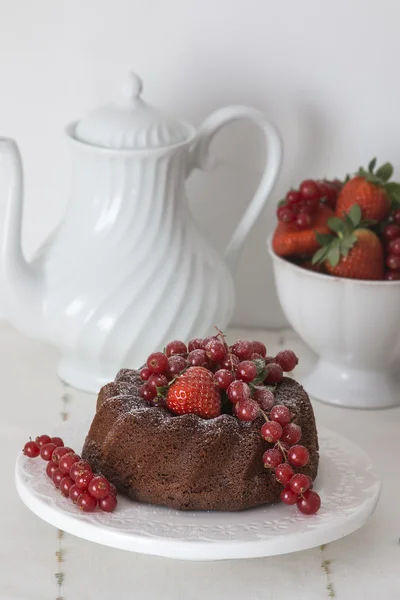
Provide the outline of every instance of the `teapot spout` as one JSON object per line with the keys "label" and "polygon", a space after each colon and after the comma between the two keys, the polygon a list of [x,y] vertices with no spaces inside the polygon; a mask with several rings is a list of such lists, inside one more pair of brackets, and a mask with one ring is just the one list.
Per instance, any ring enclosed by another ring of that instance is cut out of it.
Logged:
{"label": "teapot spout", "polygon": [[0,297],[4,314],[16,328],[33,337],[40,337],[41,332],[43,287],[40,275],[33,264],[28,264],[23,254],[21,242],[21,237],[23,202],[23,173],[21,156],[16,142],[8,138],[0,138],[0,180],[4,181],[6,189],[6,199],[2,219],[3,225],[0,237],[0,265],[1,287]]}

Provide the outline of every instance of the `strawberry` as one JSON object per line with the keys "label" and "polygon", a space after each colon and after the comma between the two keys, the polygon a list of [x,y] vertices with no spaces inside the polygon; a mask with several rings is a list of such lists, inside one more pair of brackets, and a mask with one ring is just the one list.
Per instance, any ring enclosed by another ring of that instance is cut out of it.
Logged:
{"label": "strawberry", "polygon": [[281,256],[302,255],[300,254],[311,255],[319,248],[315,233],[325,234],[329,233],[329,228],[327,224],[328,219],[334,215],[332,209],[324,205],[319,205],[312,227],[300,230],[294,223],[285,223],[279,222],[276,228],[273,236],[272,245],[274,251],[277,255]]}
{"label": "strawberry", "polygon": [[360,206],[362,211],[362,216],[364,219],[380,221],[387,217],[391,208],[391,202],[397,198],[399,194],[400,188],[399,184],[389,181],[393,173],[393,168],[391,164],[387,163],[383,165],[374,172],[377,159],[373,159],[370,163],[367,171],[362,168],[360,168],[356,176],[348,180],[339,194],[336,206],[336,214],[340,219],[346,213],[356,204]]}
{"label": "strawberry", "polygon": [[194,414],[206,419],[210,419],[221,415],[221,397],[219,389],[214,379],[213,375],[209,370],[202,367],[190,367],[168,388],[166,403],[169,410],[176,414]]}
{"label": "strawberry", "polygon": [[346,212],[343,220],[336,217],[329,219],[328,224],[334,233],[321,235],[317,233],[317,238],[322,247],[315,254],[313,258],[313,264],[323,263],[328,273],[339,277],[368,280],[382,280],[384,276],[384,255],[382,243],[376,234],[365,226],[369,224],[361,221],[361,208],[357,205],[353,205],[348,214]]}

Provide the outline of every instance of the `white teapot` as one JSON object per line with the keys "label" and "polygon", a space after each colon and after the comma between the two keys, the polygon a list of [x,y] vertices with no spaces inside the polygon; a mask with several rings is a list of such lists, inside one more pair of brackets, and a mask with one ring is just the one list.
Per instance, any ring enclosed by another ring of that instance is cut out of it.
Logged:
{"label": "white teapot", "polygon": [[[234,289],[231,271],[244,241],[264,206],[276,180],[281,162],[281,144],[277,132],[259,111],[242,106],[231,106],[218,110],[208,117],[198,130],[146,104],[140,97],[142,86],[140,79],[133,73],[120,102],[95,109],[80,121],[69,124],[66,131],[75,155],[72,193],[64,219],[28,265],[21,250],[21,229],[23,198],[23,179],[21,159],[17,144],[11,139],[0,138],[0,173],[8,188],[1,240],[1,284],[0,295],[5,315],[20,330],[30,336],[49,341],[60,349],[63,355],[58,368],[60,378],[74,387],[95,392],[106,382],[112,380],[120,367],[135,367],[143,363],[150,352],[164,347],[168,340],[206,336],[216,324],[223,329],[232,317],[234,306]],[[197,230],[190,213],[185,195],[185,181],[193,169],[205,167],[209,145],[216,132],[225,124],[243,118],[250,119],[262,128],[267,142],[268,160],[260,185],[228,245],[224,260]]]}

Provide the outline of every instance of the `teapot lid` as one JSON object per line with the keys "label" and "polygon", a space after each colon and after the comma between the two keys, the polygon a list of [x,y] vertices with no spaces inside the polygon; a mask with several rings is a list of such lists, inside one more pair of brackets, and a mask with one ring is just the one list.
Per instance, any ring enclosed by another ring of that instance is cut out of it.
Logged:
{"label": "teapot lid", "polygon": [[140,96],[142,89],[142,81],[133,71],[130,75],[130,79],[124,87],[122,97],[118,103],[103,105],[91,111],[76,124],[74,135],[78,140],[95,146],[112,149],[130,150],[156,149],[180,143],[192,136],[194,131],[193,127],[145,103]]}

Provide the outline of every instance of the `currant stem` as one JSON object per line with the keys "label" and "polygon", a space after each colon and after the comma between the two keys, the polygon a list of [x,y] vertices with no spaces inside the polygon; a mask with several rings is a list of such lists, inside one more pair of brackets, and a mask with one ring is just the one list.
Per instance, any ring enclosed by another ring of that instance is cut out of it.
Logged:
{"label": "currant stem", "polygon": [[[283,456],[285,460],[285,462],[288,462],[287,458],[287,454],[286,451],[279,440],[274,444],[277,445]],[[265,412],[260,408],[260,411],[266,422],[270,422],[270,420]]]}
{"label": "currant stem", "polygon": [[287,455],[286,450],[285,450],[280,442],[281,441],[277,441],[276,443],[278,446],[285,460],[285,462],[289,462],[287,460]]}
{"label": "currant stem", "polygon": [[[229,347],[226,341],[226,335],[216,326],[214,326],[217,331],[218,332],[217,337],[220,337],[222,342],[224,345],[224,346],[228,353],[229,351]],[[232,358],[232,356],[230,360],[231,364],[231,372],[234,376],[235,374],[234,367]]]}
{"label": "currant stem", "polygon": [[226,345],[226,340],[225,342],[226,335],[216,326],[214,326],[218,333],[217,337],[221,337],[221,341]]}

